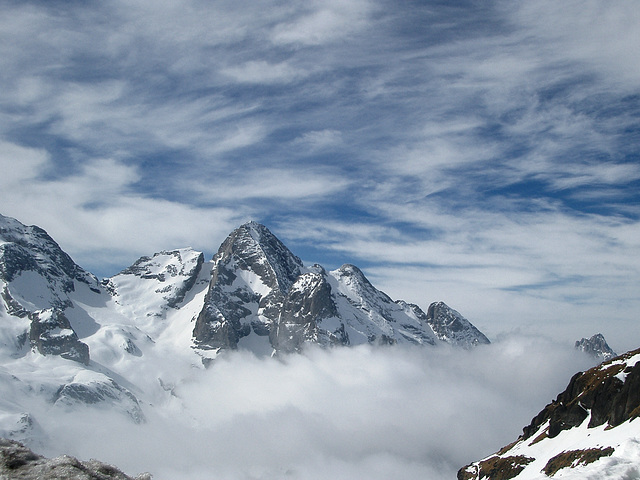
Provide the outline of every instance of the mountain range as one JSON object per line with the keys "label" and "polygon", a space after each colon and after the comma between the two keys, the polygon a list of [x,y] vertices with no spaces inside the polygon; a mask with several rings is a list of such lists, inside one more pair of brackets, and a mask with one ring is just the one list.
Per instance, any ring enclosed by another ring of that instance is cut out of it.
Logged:
{"label": "mountain range", "polygon": [[[439,301],[431,304],[426,313],[416,305],[391,298],[373,286],[358,267],[348,264],[329,272],[318,264],[306,266],[266,226],[250,221],[231,232],[211,260],[190,248],[165,251],[142,257],[116,275],[101,281],[75,263],[43,229],[0,215],[0,355],[3,361],[0,378],[4,394],[0,401],[0,409],[6,413],[1,419],[0,436],[27,439],[37,424],[30,412],[24,411],[20,399],[25,390],[37,391],[56,406],[105,404],[128,415],[136,422],[144,422],[145,415],[140,401],[158,401],[179,379],[166,372],[157,372],[160,357],[195,365],[207,366],[227,350],[248,350],[259,356],[295,353],[310,345],[341,347],[363,344],[385,345],[412,344],[433,347],[446,344],[467,349],[490,341],[458,312]],[[153,371],[149,376],[136,374]]]}
{"label": "mountain range", "polygon": [[[330,272],[319,264],[306,265],[265,226],[251,221],[232,231],[209,261],[204,254],[189,248],[162,251],[139,259],[115,276],[101,280],[77,265],[43,229],[0,215],[0,437],[8,438],[0,446],[0,456],[11,463],[14,454],[26,458],[24,475],[35,475],[52,462],[87,469],[102,467],[73,460],[47,460],[24,449],[16,440],[35,446],[46,435],[38,415],[100,407],[116,412],[135,423],[144,423],[152,405],[173,405],[179,401],[174,388],[184,381],[182,365],[201,370],[211,366],[228,351],[247,351],[259,357],[297,354],[307,348],[339,348],[367,344],[380,347],[402,344],[435,348],[447,346],[465,351],[489,343],[489,339],[459,313],[442,302],[431,302],[426,312],[415,304],[393,299],[373,286],[360,269],[348,263]],[[637,478],[640,450],[635,419],[640,415],[638,365],[640,350],[617,357],[600,334],[576,342],[576,347],[604,363],[572,378],[567,390],[538,414],[517,441],[488,457],[459,470],[458,479],[546,478],[561,472],[562,478],[584,478],[584,474],[600,478]],[[625,473],[618,477],[607,472]]]}

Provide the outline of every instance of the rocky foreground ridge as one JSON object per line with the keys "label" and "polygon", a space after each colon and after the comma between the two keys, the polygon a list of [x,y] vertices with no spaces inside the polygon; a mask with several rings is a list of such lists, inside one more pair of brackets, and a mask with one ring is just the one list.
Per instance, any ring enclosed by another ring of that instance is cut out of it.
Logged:
{"label": "rocky foreground ridge", "polygon": [[458,480],[471,480],[542,479],[558,475],[562,478],[580,479],[587,478],[640,478],[640,382],[640,348],[607,361],[587,371],[576,374],[571,380],[565,391],[543,409],[524,430],[518,440],[491,456],[462,468],[458,473]]}
{"label": "rocky foreground ridge", "polygon": [[81,461],[73,457],[65,455],[55,458],[49,459],[35,453],[19,442],[0,438],[0,479],[33,480],[151,480],[151,474],[145,473],[132,478],[113,466],[96,460]]}

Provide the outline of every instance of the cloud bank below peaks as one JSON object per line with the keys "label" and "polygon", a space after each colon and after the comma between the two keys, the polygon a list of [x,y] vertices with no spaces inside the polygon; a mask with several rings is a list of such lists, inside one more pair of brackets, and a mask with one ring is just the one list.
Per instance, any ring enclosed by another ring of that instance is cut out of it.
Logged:
{"label": "cloud bank below peaks", "polygon": [[151,471],[157,479],[263,479],[285,476],[292,479],[361,478],[382,479],[453,478],[459,467],[506,444],[561,389],[576,370],[587,368],[589,360],[568,346],[555,344],[543,338],[511,336],[469,352],[440,349],[355,347],[328,350],[310,349],[305,353],[276,359],[261,359],[238,352],[216,362],[206,371],[186,367],[182,379],[171,385],[173,393],[144,407],[148,422],[138,426],[108,415],[70,413],[57,418],[43,416],[42,426],[56,441],[48,453],[69,453],[82,457],[98,456],[130,472]]}

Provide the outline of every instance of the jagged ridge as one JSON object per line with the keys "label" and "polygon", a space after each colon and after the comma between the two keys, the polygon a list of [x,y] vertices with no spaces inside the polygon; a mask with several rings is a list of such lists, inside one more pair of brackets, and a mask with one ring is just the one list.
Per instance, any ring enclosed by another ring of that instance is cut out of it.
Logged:
{"label": "jagged ridge", "polygon": [[263,337],[275,352],[298,351],[306,342],[327,345],[351,345],[363,343],[400,343],[407,342],[432,345],[443,342],[466,348],[489,342],[487,338],[457,312],[441,302],[432,305],[426,315],[418,306],[401,301],[395,301],[375,288],[356,266],[348,264],[328,273],[319,264],[305,269],[301,261],[265,227],[253,221],[235,229],[223,243],[213,259],[212,277],[204,306],[197,319],[193,334],[196,344],[200,349],[217,351],[238,348],[243,339],[251,335]]}

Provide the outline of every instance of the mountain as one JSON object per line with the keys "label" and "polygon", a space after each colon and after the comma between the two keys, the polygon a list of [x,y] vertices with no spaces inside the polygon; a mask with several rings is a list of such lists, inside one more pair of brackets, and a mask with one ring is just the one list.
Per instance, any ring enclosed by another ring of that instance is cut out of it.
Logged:
{"label": "mountain", "polygon": [[223,243],[213,259],[212,277],[203,307],[197,318],[193,333],[196,346],[207,359],[207,352],[246,347],[261,352],[292,352],[300,350],[307,342],[322,345],[355,345],[365,343],[389,344],[402,343],[433,345],[444,342],[467,348],[478,344],[489,343],[488,339],[461,315],[440,302],[429,310],[438,313],[429,317],[416,305],[393,300],[375,288],[357,266],[346,264],[336,270],[328,272],[320,265],[307,266],[264,226],[253,221],[235,229]]}
{"label": "mountain", "polygon": [[575,342],[575,348],[583,352],[600,361],[605,361],[617,356],[617,354],[607,343],[603,335],[599,333],[589,338],[590,339],[584,338]]}
{"label": "mountain", "polygon": [[639,477],[638,460],[640,456],[640,389],[640,348],[607,361],[587,371],[576,374],[562,393],[542,410],[523,431],[519,439],[493,455],[465,467],[458,472],[458,480],[546,479],[557,475],[564,479],[596,478],[601,479],[630,479]]}
{"label": "mountain", "polygon": [[482,333],[458,312],[452,309],[442,302],[435,302],[430,305],[427,312],[426,321],[439,339],[453,345],[468,348],[481,344],[488,344],[490,343],[486,336]]}
{"label": "mountain", "polygon": [[[0,215],[0,278],[4,283],[2,290],[2,297],[7,304],[19,305],[17,313],[20,313],[20,306],[32,310],[52,308],[61,309],[71,306],[72,302],[69,295],[75,291],[75,283],[80,282],[86,285],[96,293],[99,293],[97,278],[79,267],[44,230],[36,226],[26,226],[14,219]],[[13,297],[8,294],[7,285],[12,284]]]}

